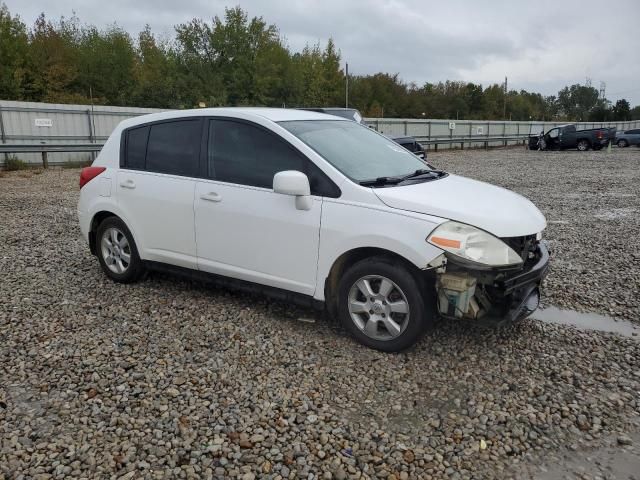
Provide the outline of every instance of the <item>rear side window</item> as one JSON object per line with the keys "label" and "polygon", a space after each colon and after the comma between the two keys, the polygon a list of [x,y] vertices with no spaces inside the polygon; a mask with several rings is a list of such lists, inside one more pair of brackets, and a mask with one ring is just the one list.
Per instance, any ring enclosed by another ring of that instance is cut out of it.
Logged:
{"label": "rear side window", "polygon": [[126,159],[125,166],[134,169],[145,169],[145,162],[148,134],[149,136],[149,127],[146,126],[129,130],[127,134],[126,151]]}
{"label": "rear side window", "polygon": [[211,120],[209,124],[208,149],[208,177],[221,181],[271,189],[273,185],[273,178],[276,173],[287,170],[296,170],[305,173],[309,178],[312,194],[321,196],[340,197],[340,192],[337,186],[314,164],[279,137],[258,127],[245,123],[228,120]]}
{"label": "rear side window", "polygon": [[189,176],[197,176],[199,155],[201,140],[201,119],[193,119],[159,123],[150,125],[146,159],[146,170],[155,172]]}

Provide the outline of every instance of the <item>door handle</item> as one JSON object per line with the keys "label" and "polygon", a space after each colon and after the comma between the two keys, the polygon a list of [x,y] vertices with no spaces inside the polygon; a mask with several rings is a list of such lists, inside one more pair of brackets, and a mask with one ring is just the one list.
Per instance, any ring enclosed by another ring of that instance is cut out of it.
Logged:
{"label": "door handle", "polygon": [[208,192],[210,193],[202,194],[200,198],[203,200],[213,202],[219,202],[222,200],[222,196],[215,192]]}
{"label": "door handle", "polygon": [[120,183],[120,185],[122,188],[135,189],[136,186],[134,181],[130,179],[128,179]]}

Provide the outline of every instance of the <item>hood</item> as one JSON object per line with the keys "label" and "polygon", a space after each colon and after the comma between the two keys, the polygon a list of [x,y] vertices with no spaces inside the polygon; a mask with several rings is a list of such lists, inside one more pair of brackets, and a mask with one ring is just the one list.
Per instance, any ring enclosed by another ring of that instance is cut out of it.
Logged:
{"label": "hood", "polygon": [[408,185],[373,189],[378,198],[389,207],[435,216],[457,221],[480,228],[498,237],[511,237],[535,234],[547,227],[545,217],[532,202],[520,195],[506,189],[478,181],[455,175],[449,175],[441,179]]}

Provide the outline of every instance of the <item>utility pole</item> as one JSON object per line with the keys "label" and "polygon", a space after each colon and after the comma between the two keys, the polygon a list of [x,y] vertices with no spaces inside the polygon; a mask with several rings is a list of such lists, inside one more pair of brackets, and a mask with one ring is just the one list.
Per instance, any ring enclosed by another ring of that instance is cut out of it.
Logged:
{"label": "utility pole", "polygon": [[507,76],[505,76],[504,89],[503,109],[503,117],[506,121],[506,105],[507,101],[508,83]]}
{"label": "utility pole", "polygon": [[348,96],[349,84],[349,80],[348,63],[346,63],[345,74],[345,81],[346,79],[345,86],[345,108],[348,108]]}

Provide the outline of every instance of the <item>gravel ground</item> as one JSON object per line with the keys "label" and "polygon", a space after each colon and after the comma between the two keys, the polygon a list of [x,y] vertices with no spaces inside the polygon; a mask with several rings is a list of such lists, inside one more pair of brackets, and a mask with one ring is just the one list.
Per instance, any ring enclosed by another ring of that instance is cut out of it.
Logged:
{"label": "gravel ground", "polygon": [[[443,323],[412,350],[395,356],[365,349],[313,313],[259,297],[225,291],[163,275],[154,275],[133,286],[116,285],[107,279],[81,239],[75,215],[78,170],[52,170],[41,174],[11,173],[0,180],[0,480],[18,478],[352,478],[562,478],[639,478],[640,344],[636,339],[528,321],[498,331],[465,324]],[[612,313],[637,321],[639,310],[637,252],[638,217],[619,212],[638,208],[638,152],[541,154],[516,150],[437,153],[431,161],[448,170],[499,183],[527,195],[539,204],[551,222],[547,233],[554,246],[554,265],[545,299],[559,306]],[[569,457],[575,462],[560,471],[549,467]],[[622,456],[630,470],[609,468]]]}

